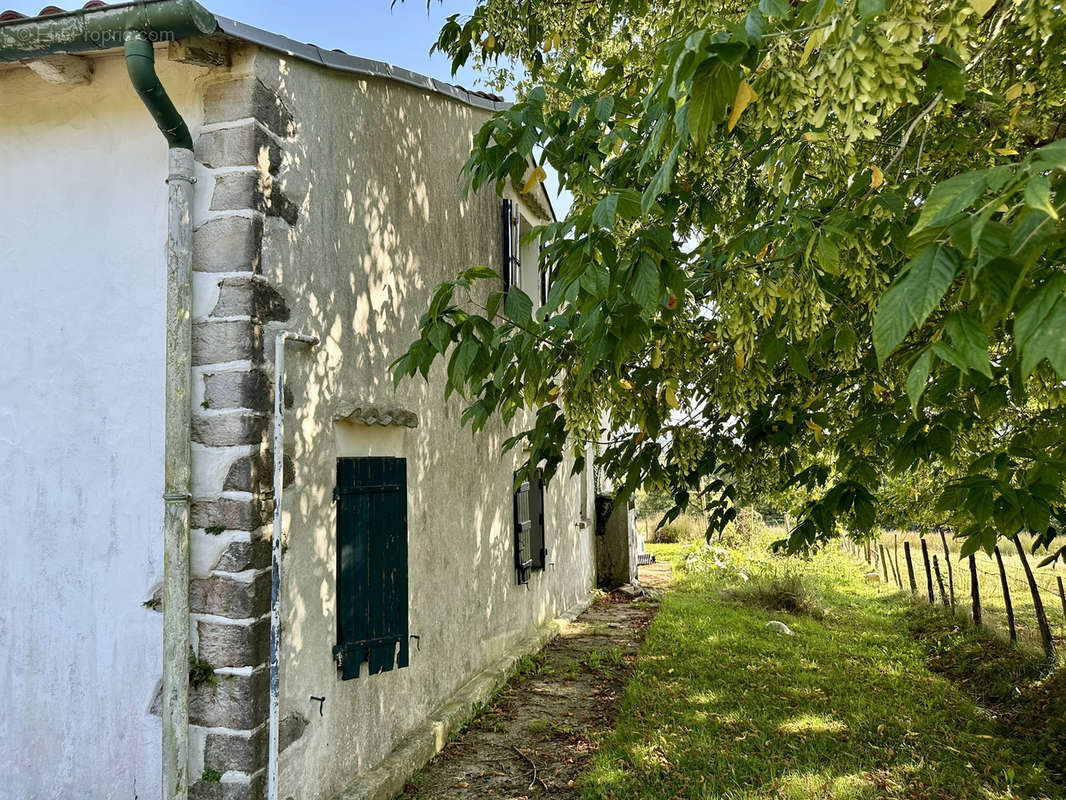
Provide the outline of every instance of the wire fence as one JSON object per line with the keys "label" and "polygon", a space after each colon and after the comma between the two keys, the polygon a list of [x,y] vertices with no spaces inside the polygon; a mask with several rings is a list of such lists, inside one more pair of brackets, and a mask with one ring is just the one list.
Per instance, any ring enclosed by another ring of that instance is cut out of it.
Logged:
{"label": "wire fence", "polygon": [[1049,659],[1066,647],[1066,588],[1055,564],[1039,567],[1020,541],[1004,542],[990,555],[983,552],[964,557],[950,545],[945,532],[938,531],[929,537],[898,533],[861,544],[849,542],[845,545],[854,556],[865,560],[873,576],[933,605],[940,606],[951,613],[969,616],[977,626],[1004,631],[1012,642],[1042,647]]}

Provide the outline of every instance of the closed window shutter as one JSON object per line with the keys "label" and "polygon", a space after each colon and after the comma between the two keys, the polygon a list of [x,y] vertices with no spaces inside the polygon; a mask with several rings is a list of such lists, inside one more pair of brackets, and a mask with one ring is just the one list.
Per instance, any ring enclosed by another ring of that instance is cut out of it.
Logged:
{"label": "closed window shutter", "polygon": [[369,661],[369,675],[409,665],[407,512],[406,460],[397,458],[347,458],[337,460],[337,598],[338,640],[333,652],[340,666],[343,679],[357,678],[363,661]]}
{"label": "closed window shutter", "polygon": [[533,569],[544,569],[547,561],[544,514],[544,483],[541,471],[537,470],[535,478],[531,483],[530,494],[530,518],[532,524],[530,534],[530,549]]}
{"label": "closed window shutter", "polygon": [[533,563],[530,538],[533,525],[532,521],[530,500],[531,486],[529,481],[525,481],[519,487],[514,496],[515,546],[515,556],[518,583],[528,583]]}

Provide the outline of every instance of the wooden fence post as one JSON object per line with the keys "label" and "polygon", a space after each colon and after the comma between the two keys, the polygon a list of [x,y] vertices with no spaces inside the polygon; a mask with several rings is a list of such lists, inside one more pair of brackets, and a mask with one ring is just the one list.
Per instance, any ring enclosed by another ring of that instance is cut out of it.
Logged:
{"label": "wooden fence post", "polygon": [[894,571],[897,584],[901,592],[903,588],[903,584],[900,571],[898,547],[898,534],[894,534],[893,551]]}
{"label": "wooden fence post", "polygon": [[1008,622],[1011,643],[1017,644],[1017,634],[1015,620],[1006,572],[998,544],[994,549],[994,553],[998,566],[1001,581],[1001,585]]}
{"label": "wooden fence post", "polygon": [[885,557],[885,551],[883,546],[879,540],[878,545],[881,569],[885,582],[887,583],[889,579],[888,568]]}
{"label": "wooden fence post", "polygon": [[904,550],[905,560],[907,568],[911,593],[914,596],[917,592],[917,587],[913,567],[909,541],[904,541]]}
{"label": "wooden fence post", "polygon": [[950,551],[946,540],[946,536],[943,528],[939,528],[940,536],[944,547],[945,559],[947,570],[951,606],[954,610],[955,604],[955,594],[953,578],[953,571],[951,563]]}
{"label": "wooden fence post", "polygon": [[1054,646],[1049,625],[1038,587],[1018,536],[1014,535],[1013,540],[1017,553],[1022,564],[1033,599],[1035,612],[1046,656],[1050,659],[1054,657]]}
{"label": "wooden fence post", "polygon": [[975,557],[972,553],[969,557],[969,567],[971,588],[972,610],[973,621],[976,626],[980,626],[982,618],[980,595],[980,591],[978,581],[978,576]]}
{"label": "wooden fence post", "polygon": [[920,539],[927,582],[927,588],[928,600],[931,605],[935,604],[935,599],[933,587],[931,567],[926,540],[922,536],[921,541]]}
{"label": "wooden fence post", "polygon": [[1066,619],[1066,591],[1064,591],[1063,581],[1061,577],[1057,576],[1056,580],[1064,617]]}
{"label": "wooden fence post", "polygon": [[939,566],[938,557],[934,553],[933,558],[933,564],[942,604],[945,608],[949,607],[948,595],[947,595]]}

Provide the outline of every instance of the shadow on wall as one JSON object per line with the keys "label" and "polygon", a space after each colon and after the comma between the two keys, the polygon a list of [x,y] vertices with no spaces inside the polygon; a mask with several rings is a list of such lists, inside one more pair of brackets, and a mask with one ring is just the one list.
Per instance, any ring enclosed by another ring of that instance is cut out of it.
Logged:
{"label": "shadow on wall", "polygon": [[[276,87],[298,122],[298,133],[281,160],[276,185],[300,209],[296,225],[267,217],[261,271],[278,286],[292,310],[286,328],[320,336],[320,347],[288,356],[287,382],[296,402],[286,425],[296,478],[285,499],[282,707],[308,713],[307,694],[332,695],[320,724],[317,704],[306,737],[323,736],[314,747],[345,741],[343,751],[320,757],[340,759],[344,771],[325,768],[308,797],[338,789],[337,781],[380,759],[402,734],[529,627],[583,599],[591,583],[590,544],[576,526],[580,493],[565,464],[549,491],[552,559],[560,566],[535,576],[532,588],[515,585],[512,531],[512,476],[518,454],[501,455],[501,442],[510,434],[497,419],[474,439],[459,424],[462,402],[443,399],[444,368],[437,363],[428,382],[408,381],[395,388],[388,366],[410,346],[435,284],[476,263],[496,266],[499,259],[499,200],[491,191],[465,196],[460,171],[487,113],[398,84],[360,79],[260,55],[256,63],[265,83]],[[335,640],[335,512],[332,501],[337,451],[334,430],[339,408],[355,403],[399,407],[417,414],[418,428],[403,431],[396,455],[407,458],[410,630],[422,638],[410,668],[338,684],[330,650]],[[272,358],[273,335],[266,335],[265,358]]]}

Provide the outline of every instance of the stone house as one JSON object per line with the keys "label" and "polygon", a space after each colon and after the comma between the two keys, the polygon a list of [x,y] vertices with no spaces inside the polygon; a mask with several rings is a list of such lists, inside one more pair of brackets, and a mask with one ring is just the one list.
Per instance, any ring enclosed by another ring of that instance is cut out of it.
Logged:
{"label": "stone house", "polygon": [[545,192],[464,195],[459,175],[477,129],[504,103],[391,66],[296,42],[216,16],[191,0],[143,0],[0,16],[0,260],[6,279],[0,363],[7,388],[0,400],[0,507],[4,508],[0,635],[0,798],[386,798],[497,685],[513,660],[550,636],[554,620],[584,608],[597,578],[594,491],[588,474],[514,489],[515,456],[499,451],[510,432],[499,423],[474,439],[459,425],[460,403],[443,400],[438,374],[394,388],[388,366],[411,342],[434,285],[473,264],[498,265],[509,283],[539,296],[535,244],[521,244],[524,231],[553,217]]}

